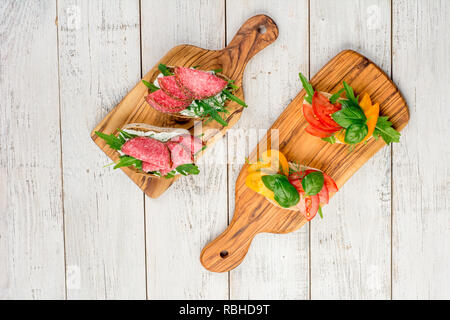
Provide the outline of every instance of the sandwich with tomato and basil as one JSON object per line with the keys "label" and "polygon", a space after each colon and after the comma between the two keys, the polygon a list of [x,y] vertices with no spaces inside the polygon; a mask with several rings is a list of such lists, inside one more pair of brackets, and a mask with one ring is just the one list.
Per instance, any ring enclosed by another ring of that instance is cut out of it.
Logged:
{"label": "sandwich with tomato and basil", "polygon": [[330,196],[338,191],[335,181],[327,174],[317,169],[290,162],[286,158],[280,151],[271,149],[263,152],[260,158],[257,162],[250,164],[247,169],[246,186],[265,197],[269,201],[276,206],[290,210],[299,211],[309,221],[313,219],[317,213],[323,218],[322,207],[328,203]]}
{"label": "sandwich with tomato and basil", "polygon": [[380,115],[380,107],[379,103],[373,103],[369,94],[363,93],[361,99],[359,96],[355,97],[354,90],[344,80],[342,89],[333,94],[314,90],[313,86],[308,82],[304,75],[300,73],[299,76],[306,93],[302,106],[303,115],[308,123],[305,131],[312,135],[332,144],[337,143],[341,143],[353,146],[357,144],[362,143],[372,138],[378,139],[380,137],[388,144],[395,142],[399,142],[400,133],[394,129],[387,116]]}

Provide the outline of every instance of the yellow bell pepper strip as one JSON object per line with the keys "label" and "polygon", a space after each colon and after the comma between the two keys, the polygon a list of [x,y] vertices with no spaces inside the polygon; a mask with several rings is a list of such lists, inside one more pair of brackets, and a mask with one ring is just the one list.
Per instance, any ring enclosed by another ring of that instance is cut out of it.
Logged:
{"label": "yellow bell pepper strip", "polygon": [[285,156],[278,150],[270,149],[262,153],[261,160],[255,163],[250,165],[248,169],[248,172],[264,171],[268,172],[273,171],[272,173],[279,173],[283,174],[287,176],[289,175],[289,165],[287,160]]}
{"label": "yellow bell pepper strip", "polygon": [[252,172],[247,175],[245,183],[249,188],[262,195],[269,199],[274,200],[274,192],[267,188],[264,184],[261,177],[268,174],[260,171],[254,171],[256,172]]}

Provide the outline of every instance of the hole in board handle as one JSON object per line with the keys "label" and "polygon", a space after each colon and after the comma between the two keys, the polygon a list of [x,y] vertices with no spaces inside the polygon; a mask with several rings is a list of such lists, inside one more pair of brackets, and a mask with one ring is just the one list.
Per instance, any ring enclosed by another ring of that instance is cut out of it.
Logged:
{"label": "hole in board handle", "polygon": [[257,31],[261,34],[265,34],[267,30],[265,26],[264,25],[260,25],[257,30],[259,30]]}
{"label": "hole in board handle", "polygon": [[228,257],[229,254],[227,250],[224,250],[220,252],[220,256],[222,259],[226,259],[224,258]]}

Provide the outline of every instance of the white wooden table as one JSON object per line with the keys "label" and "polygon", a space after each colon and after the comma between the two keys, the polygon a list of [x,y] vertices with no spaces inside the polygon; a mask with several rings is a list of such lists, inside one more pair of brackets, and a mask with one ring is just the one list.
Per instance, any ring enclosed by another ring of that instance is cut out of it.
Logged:
{"label": "white wooden table", "polygon": [[[53,0],[37,1],[1,0],[0,10],[0,299],[129,299],[266,299],[450,299],[450,99],[450,0],[307,0],[289,1],[233,0],[107,0],[101,1]],[[227,149],[236,135],[224,139],[204,155],[222,160],[215,166],[203,166],[200,176],[181,178],[158,200],[148,199],[122,172],[103,167],[109,161],[90,139],[89,132],[164,53],[177,44],[187,43],[211,49],[223,48],[246,18],[259,13],[269,14],[276,22],[280,32],[278,40],[255,57],[248,65],[244,80],[246,100],[250,107],[245,110],[236,129],[267,129],[301,88],[297,72],[313,75],[334,55],[347,48],[359,51],[381,66],[395,81],[409,104],[412,119],[402,134],[401,143],[383,149],[347,183],[324,210],[325,219],[317,219],[295,233],[284,235],[265,234],[256,238],[244,263],[230,273],[216,274],[205,271],[198,260],[203,246],[224,230],[234,211],[234,184],[240,165],[226,165],[226,160],[235,157],[235,151]]]}

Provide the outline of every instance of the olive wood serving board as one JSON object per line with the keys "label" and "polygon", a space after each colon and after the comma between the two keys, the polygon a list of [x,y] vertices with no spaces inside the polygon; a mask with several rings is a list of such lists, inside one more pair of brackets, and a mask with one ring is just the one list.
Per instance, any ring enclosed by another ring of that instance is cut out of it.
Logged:
{"label": "olive wood serving board", "polygon": [[[272,126],[249,157],[250,163],[258,159],[257,155],[269,148],[273,148],[272,142],[278,134],[279,150],[284,153],[289,161],[298,163],[323,170],[335,180],[339,188],[367,161],[377,152],[386,145],[380,137],[377,141],[372,138],[365,144],[357,145],[353,151],[349,152],[349,146],[341,144],[329,144],[305,132],[307,124],[302,112],[302,103],[306,92],[302,89]],[[254,237],[259,233],[289,233],[302,227],[307,221],[299,212],[280,208],[273,205],[261,195],[245,186],[248,163],[241,170],[236,182],[235,193],[235,211],[232,221],[225,231],[202,250],[200,259],[203,266],[212,272],[225,272],[237,267],[243,260]],[[381,69],[368,59],[356,52],[348,50],[340,53],[324,66],[311,80],[314,90],[334,93],[340,89],[344,80],[354,88],[356,94],[367,92],[374,102],[380,102],[380,115],[388,116],[395,129],[402,130],[409,121],[409,111],[406,103],[396,86]]]}
{"label": "olive wood serving board", "polygon": [[[266,15],[256,15],[247,20],[241,27],[228,46],[221,50],[209,50],[190,45],[180,45],[173,48],[145,75],[143,79],[152,83],[159,74],[158,65],[162,63],[171,66],[197,67],[202,70],[209,70],[222,69],[221,74],[235,81],[235,85],[241,88],[233,93],[242,100],[244,100],[242,85],[242,81],[244,70],[249,60],[257,53],[275,41],[278,36],[278,29],[274,21]],[[214,121],[205,122],[198,119],[179,117],[162,113],[150,107],[145,100],[149,89],[140,81],[107,116],[92,131],[91,136],[95,143],[114,161],[118,161],[119,153],[105,144],[104,140],[96,136],[95,131],[99,131],[108,134],[114,133],[128,123],[144,123],[159,127],[180,128],[186,129],[196,135],[204,133],[203,140],[209,146],[223,136],[227,130],[235,124],[242,114],[243,107],[236,103],[231,101],[227,103],[228,114],[222,114],[229,126],[224,127]],[[150,176],[125,167],[121,168],[149,197],[156,198],[162,194],[179,176],[169,179]]]}

